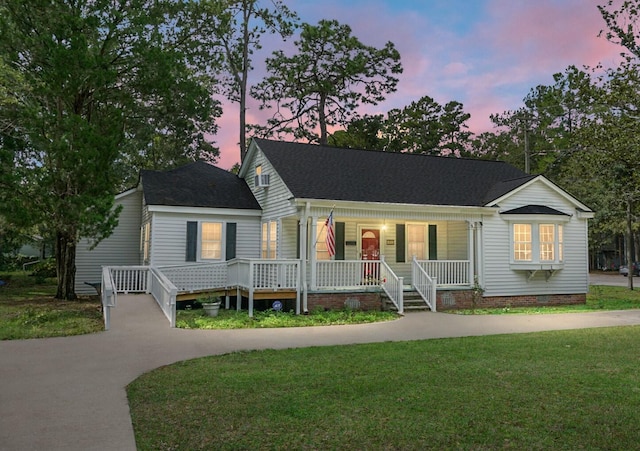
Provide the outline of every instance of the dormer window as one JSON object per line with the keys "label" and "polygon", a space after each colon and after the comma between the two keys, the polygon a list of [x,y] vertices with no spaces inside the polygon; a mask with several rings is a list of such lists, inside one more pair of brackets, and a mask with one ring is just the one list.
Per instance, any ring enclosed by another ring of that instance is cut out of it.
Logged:
{"label": "dormer window", "polygon": [[263,172],[262,165],[257,165],[255,171],[255,179],[254,183],[256,187],[268,187],[269,185],[269,174],[263,174]]}

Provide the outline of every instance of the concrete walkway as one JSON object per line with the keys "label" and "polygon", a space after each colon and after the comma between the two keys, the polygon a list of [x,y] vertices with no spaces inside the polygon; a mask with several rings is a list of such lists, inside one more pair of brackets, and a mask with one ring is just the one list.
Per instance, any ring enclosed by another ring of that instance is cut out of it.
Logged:
{"label": "concrete walkway", "polygon": [[363,325],[304,328],[219,331],[194,331],[171,329],[160,310],[149,296],[120,296],[112,315],[112,329],[107,332],[75,337],[0,342],[0,450],[136,450],[125,390],[126,385],[142,374],[160,366],[191,358],[243,350],[316,346],[529,332],[614,326],[640,325],[640,311],[616,311],[578,314],[487,316],[466,316],[438,313],[412,313],[394,322]]}

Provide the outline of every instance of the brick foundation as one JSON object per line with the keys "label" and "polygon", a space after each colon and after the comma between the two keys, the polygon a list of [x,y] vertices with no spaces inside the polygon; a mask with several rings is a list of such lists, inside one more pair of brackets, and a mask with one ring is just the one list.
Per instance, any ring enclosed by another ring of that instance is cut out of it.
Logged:
{"label": "brick foundation", "polygon": [[380,293],[309,293],[307,300],[308,310],[312,311],[318,308],[322,308],[334,310],[342,310],[348,305],[355,310],[381,310],[382,304]]}
{"label": "brick foundation", "polygon": [[[477,301],[475,308],[527,307],[536,306],[549,306],[583,304],[586,303],[586,294],[553,294],[549,295],[533,295],[490,297],[483,297]],[[468,309],[473,308],[473,291],[469,290],[461,290],[457,291],[437,291],[437,310]]]}
{"label": "brick foundation", "polygon": [[[361,310],[382,310],[382,302],[380,293],[351,293],[336,292],[332,293],[308,293],[308,307],[309,311],[319,308],[335,310],[342,310],[349,304],[351,308]],[[478,308],[491,308],[565,305],[584,304],[586,300],[586,294],[553,294],[551,295],[533,295],[490,297],[482,297],[474,307]],[[442,291],[438,290],[437,295],[437,310],[441,311],[473,308],[473,290],[458,290]]]}

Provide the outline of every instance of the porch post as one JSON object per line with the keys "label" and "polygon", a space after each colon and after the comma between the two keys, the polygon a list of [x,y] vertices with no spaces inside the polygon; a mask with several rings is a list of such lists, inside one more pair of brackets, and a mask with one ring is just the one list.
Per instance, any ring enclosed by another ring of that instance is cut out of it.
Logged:
{"label": "porch post", "polygon": [[475,247],[474,238],[475,223],[468,221],[468,248],[469,270],[468,276],[469,284],[472,286],[474,282],[474,275],[475,271],[474,264],[475,258],[474,251]]}
{"label": "porch post", "polygon": [[310,206],[308,201],[305,206],[304,213],[303,211],[299,222],[300,238],[299,246],[300,252],[300,276],[302,288],[302,309],[304,314],[308,313],[308,293],[307,270],[308,248],[308,222]]}
{"label": "porch post", "polygon": [[484,285],[484,258],[483,247],[484,243],[483,238],[483,234],[482,221],[476,223],[476,235],[477,257],[477,266],[478,280],[478,284],[483,287]]}
{"label": "porch post", "polygon": [[316,265],[317,257],[316,253],[317,225],[318,220],[317,216],[311,216],[310,238],[309,242],[313,244],[310,247],[310,254],[311,276],[311,286],[313,290],[317,289],[317,278]]}
{"label": "porch post", "polygon": [[306,271],[307,249],[306,250],[307,233],[306,216],[301,215],[298,226],[299,226],[299,246],[300,252],[299,256],[300,260],[300,281],[303,297],[303,308],[306,312],[307,291],[306,286]]}

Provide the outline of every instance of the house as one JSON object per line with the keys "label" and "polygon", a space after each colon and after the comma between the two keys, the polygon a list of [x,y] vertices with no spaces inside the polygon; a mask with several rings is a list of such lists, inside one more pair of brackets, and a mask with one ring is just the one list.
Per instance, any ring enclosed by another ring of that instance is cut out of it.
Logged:
{"label": "house", "polygon": [[[238,176],[200,162],[167,172],[142,171],[139,187],[122,194],[116,201],[125,206],[117,231],[95,249],[115,258],[120,235],[126,236],[128,253],[121,261],[92,259],[104,265],[148,265],[161,268],[184,275],[208,263],[216,263],[227,271],[218,285],[244,287],[251,299],[259,290],[272,292],[274,299],[296,286],[298,312],[320,307],[343,307],[380,308],[382,296],[388,297],[402,311],[403,291],[416,290],[432,310],[480,305],[515,305],[584,303],[588,289],[587,223],[594,213],[584,204],[542,176],[529,175],[503,162],[326,147],[316,145],[256,139],[252,140]],[[242,259],[269,266],[249,271],[251,283],[243,285],[232,277],[239,277],[244,269],[229,270]],[[327,218],[331,215],[334,224],[335,256],[326,249]],[[91,276],[78,270],[80,282]],[[78,268],[89,260],[78,255]],[[297,264],[284,275],[284,265]]]}

